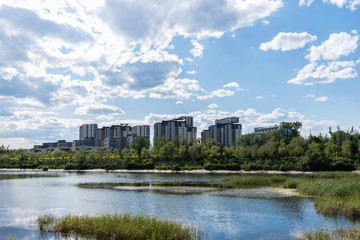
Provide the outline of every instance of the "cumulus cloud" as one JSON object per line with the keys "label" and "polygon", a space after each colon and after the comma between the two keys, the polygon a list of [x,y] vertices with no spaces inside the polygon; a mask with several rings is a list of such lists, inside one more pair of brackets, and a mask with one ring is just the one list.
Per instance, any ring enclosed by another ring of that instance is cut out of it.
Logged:
{"label": "cumulus cloud", "polygon": [[235,93],[234,91],[222,89],[217,89],[219,90],[212,91],[210,94],[199,96],[198,95],[197,99],[202,100],[206,100],[210,98],[219,97],[233,96]]}
{"label": "cumulus cloud", "polygon": [[199,42],[195,40],[191,40],[191,42],[194,47],[194,48],[190,50],[190,53],[195,57],[201,57],[203,54],[204,47]]}
{"label": "cumulus cloud", "polygon": [[[357,5],[360,5],[360,0],[321,0],[325,3],[326,3],[330,4],[335,5],[341,8],[345,6],[345,7],[349,8],[353,11],[356,10]],[[315,1],[313,0],[300,0],[299,3],[300,6],[309,6]]]}
{"label": "cumulus cloud", "polygon": [[327,96],[322,96],[324,97],[319,97],[313,100],[316,102],[325,102],[329,99],[328,98]]}
{"label": "cumulus cloud", "polygon": [[327,64],[323,64],[319,65],[318,63],[313,62],[306,65],[303,69],[299,70],[296,77],[288,81],[288,83],[308,85],[313,85],[319,83],[323,84],[326,83],[332,83],[336,81],[336,79],[345,79],[357,77],[358,75],[355,69],[356,64],[352,61],[332,61]]}
{"label": "cumulus cloud", "polygon": [[287,51],[302,48],[308,43],[312,42],[317,40],[317,36],[312,35],[306,32],[299,33],[293,32],[286,33],[282,32],[280,32],[274,39],[268,42],[260,44],[260,49],[264,51],[271,50],[276,50]]}
{"label": "cumulus cloud", "polygon": [[[269,16],[283,6],[282,0],[262,0],[254,2],[249,0],[239,2],[222,0],[215,2],[206,0],[196,1],[184,0],[176,4],[172,2],[161,3],[142,0],[138,1],[92,1],[85,4],[78,2],[59,1],[55,3],[39,0],[33,2],[4,0],[0,5],[0,40],[2,47],[0,54],[0,68],[7,70],[0,79],[2,88],[0,94],[4,93],[27,97],[31,96],[49,106],[64,107],[69,104],[79,104],[79,99],[70,99],[78,90],[82,89],[82,97],[110,98],[129,97],[137,98],[145,96],[149,89],[165,88],[167,79],[176,78],[181,71],[182,60],[166,51],[175,47],[171,42],[175,36],[181,36],[191,40],[195,48],[191,50],[194,56],[202,56],[203,47],[198,41],[210,37],[220,37],[226,32],[231,32],[242,27],[249,26]],[[89,87],[72,86],[69,81],[85,81]],[[31,92],[30,84],[36,91]],[[151,96],[158,95],[155,91]],[[46,89],[45,93],[40,89]],[[185,60],[194,61],[188,58]]]}
{"label": "cumulus cloud", "polygon": [[162,99],[169,98],[184,99],[188,99],[194,95],[194,92],[202,90],[201,89],[201,88],[198,81],[197,80],[187,79],[176,79],[172,78],[167,80],[166,80],[164,84],[156,87],[149,90],[149,97],[151,98],[155,98]]}
{"label": "cumulus cloud", "polygon": [[213,103],[209,105],[208,106],[209,109],[214,109],[218,107],[218,105],[214,103]]}
{"label": "cumulus cloud", "polygon": [[243,91],[244,89],[240,87],[239,83],[235,82],[232,82],[228,83],[222,86],[225,88],[235,88],[237,92],[238,91]]}
{"label": "cumulus cloud", "polygon": [[323,0],[323,2],[332,4],[337,6],[341,8],[345,6],[348,8],[349,8],[353,11],[356,10],[356,6],[359,5],[360,5],[360,1],[358,0]]}
{"label": "cumulus cloud", "polygon": [[197,72],[193,70],[185,72],[188,74],[192,74],[190,75],[195,74],[197,73]]}
{"label": "cumulus cloud", "polygon": [[265,97],[263,96],[256,96],[255,98],[259,100],[263,99]]}
{"label": "cumulus cloud", "polygon": [[126,113],[121,109],[117,107],[103,104],[91,104],[93,105],[88,105],[80,107],[75,109],[75,114],[82,115],[97,115],[95,116],[102,115],[121,115]]}
{"label": "cumulus cloud", "polygon": [[299,3],[300,6],[309,6],[315,1],[313,0],[300,0]]}
{"label": "cumulus cloud", "polygon": [[183,104],[183,101],[177,101],[176,104]]}
{"label": "cumulus cloud", "polygon": [[[357,44],[359,37],[355,30],[350,34],[344,32],[331,34],[328,39],[318,46],[313,46],[307,50],[310,52],[304,57],[311,62],[299,70],[296,77],[288,81],[288,83],[308,85],[313,85],[319,83],[332,83],[339,79],[346,79],[353,78],[358,76],[356,69],[357,62],[353,61],[337,61],[341,57],[348,56],[349,54],[354,53],[357,48]],[[325,63],[317,63],[321,61]]]}
{"label": "cumulus cloud", "polygon": [[343,32],[339,33],[334,33],[330,35],[328,40],[324,41],[321,45],[317,46],[312,46],[309,50],[309,54],[304,57],[312,62],[317,61],[322,59],[327,60],[336,60],[343,56],[347,56],[351,53],[354,53],[358,46],[357,44],[359,37],[357,34],[350,34]]}

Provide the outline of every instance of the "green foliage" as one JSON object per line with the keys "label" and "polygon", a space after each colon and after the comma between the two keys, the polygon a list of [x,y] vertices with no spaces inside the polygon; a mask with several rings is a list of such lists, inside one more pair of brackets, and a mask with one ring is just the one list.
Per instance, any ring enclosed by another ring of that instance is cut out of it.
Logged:
{"label": "green foliage", "polygon": [[145,138],[146,137],[140,136],[136,136],[131,146],[131,148],[135,149],[137,151],[137,155],[140,156],[141,156],[142,150],[143,148],[148,149],[150,146],[150,141]]}
{"label": "green foliage", "polygon": [[38,217],[38,224],[41,232],[51,232],[60,233],[62,237],[68,238],[73,237],[104,239],[197,239],[201,238],[201,232],[194,227],[184,226],[177,222],[170,220],[163,220],[152,217],[148,217],[143,215],[133,215],[125,214],[121,215],[115,214],[111,215],[107,215],[91,216],[87,215],[77,216],[67,216],[58,218],[51,216]]}
{"label": "green foliage", "polygon": [[229,184],[240,188],[265,186],[291,188],[296,189],[299,193],[316,198],[315,199],[315,206],[316,210],[327,216],[345,216],[352,219],[360,219],[360,175],[348,172],[318,172],[320,173],[297,175],[246,175],[224,178],[220,183]]}
{"label": "green foliage", "polygon": [[348,228],[342,227],[334,229],[326,229],[312,230],[305,233],[297,239],[302,240],[321,240],[342,239],[360,239],[360,227],[358,226],[353,226]]}
{"label": "green foliage", "polygon": [[185,139],[175,138],[171,142],[164,138],[154,140],[153,148],[149,148],[149,141],[143,137],[136,137],[130,149],[114,149],[113,152],[102,150],[95,151],[81,150],[74,152],[67,152],[56,150],[51,153],[27,153],[23,150],[12,150],[4,146],[0,146],[0,168],[26,168],[78,170],[99,168],[108,169],[173,169],[173,164],[179,164],[180,168],[185,164],[193,163],[205,169],[212,170],[224,169],[229,170],[273,170],[288,171],[292,170],[309,171],[340,170],[349,170],[360,169],[360,161],[355,161],[360,158],[360,134],[353,129],[349,131],[344,131],[339,128],[335,131],[329,130],[329,136],[320,134],[316,136],[311,134],[306,138],[300,136],[299,131],[302,125],[300,122],[283,123],[279,130],[261,134],[246,134],[237,140],[236,146],[223,146],[214,139],[210,139],[204,144],[197,141],[188,144]]}

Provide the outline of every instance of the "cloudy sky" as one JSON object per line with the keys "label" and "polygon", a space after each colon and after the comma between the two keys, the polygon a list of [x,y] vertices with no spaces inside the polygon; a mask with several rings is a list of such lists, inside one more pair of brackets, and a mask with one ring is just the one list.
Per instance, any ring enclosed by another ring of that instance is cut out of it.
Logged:
{"label": "cloudy sky", "polygon": [[192,115],[199,133],[219,118],[238,115],[243,126],[243,133],[252,132],[254,127],[271,125],[283,121],[303,121],[303,136],[311,133],[327,133],[329,127],[341,126],[345,130],[353,126],[359,129],[360,110],[360,53],[358,46],[360,31],[360,0],[174,0],[88,0],[84,1],[66,0],[53,1],[39,0],[0,0],[0,143],[13,148],[27,148],[39,143],[61,139],[71,141],[78,138],[78,127],[84,123],[98,123],[99,127],[122,123],[137,124],[148,124],[182,115]]}

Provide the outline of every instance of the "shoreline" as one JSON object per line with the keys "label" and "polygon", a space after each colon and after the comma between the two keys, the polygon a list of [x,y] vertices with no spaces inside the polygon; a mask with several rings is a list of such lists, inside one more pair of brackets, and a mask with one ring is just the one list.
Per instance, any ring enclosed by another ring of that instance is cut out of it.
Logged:
{"label": "shoreline", "polygon": [[[289,171],[267,170],[250,171],[240,170],[236,171],[232,170],[204,170],[206,169],[188,170],[175,171],[169,170],[161,170],[153,169],[149,170],[143,169],[134,170],[122,169],[112,170],[98,169],[76,170],[53,169],[49,169],[45,171],[41,169],[31,169],[9,168],[0,168],[0,172],[95,172],[100,173],[104,172],[115,173],[140,173],[169,174],[177,173],[178,174],[240,174],[238,175],[244,174],[275,175],[293,175],[312,174],[316,172],[311,171],[307,172],[297,171]],[[355,170],[353,171],[348,171],[356,174],[360,174],[360,170]]]}
{"label": "shoreline", "polygon": [[241,170],[237,171],[229,170],[204,170],[206,169],[190,170],[175,171],[169,170],[158,170],[154,169],[150,170],[129,170],[125,169],[111,170],[99,169],[79,170],[75,170],[53,169],[49,169],[45,171],[41,169],[28,169],[8,168],[10,169],[4,168],[0,168],[0,172],[97,172],[102,173],[100,172],[119,173],[149,173],[162,174],[167,173],[172,174],[170,173],[189,174],[258,174],[281,175],[292,175],[311,174],[315,172],[288,171],[284,171],[272,170],[266,171],[262,170],[256,171],[249,171]]}

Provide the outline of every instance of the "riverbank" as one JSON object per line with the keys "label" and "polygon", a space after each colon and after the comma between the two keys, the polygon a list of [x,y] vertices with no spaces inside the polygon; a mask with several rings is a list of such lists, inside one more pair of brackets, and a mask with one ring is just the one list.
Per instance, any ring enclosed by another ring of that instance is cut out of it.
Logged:
{"label": "riverbank", "polygon": [[[239,171],[227,170],[208,170],[204,169],[190,170],[179,170],[181,171],[163,170],[152,169],[150,170],[129,170],[125,169],[113,170],[98,169],[78,170],[51,169],[50,169],[44,171],[54,172],[102,172],[125,173],[162,173],[160,174],[167,173],[173,173],[196,174],[256,174],[263,175],[267,174],[272,175],[292,175],[311,174],[315,172],[290,171],[278,171],[274,170],[264,171],[266,170],[253,171],[237,170]],[[5,168],[1,168],[0,171],[7,172],[15,172],[13,171],[20,172],[18,171],[24,172],[28,171],[35,172],[44,172],[43,169],[30,169],[10,168],[12,169]],[[360,171],[353,171],[359,173]]]}

